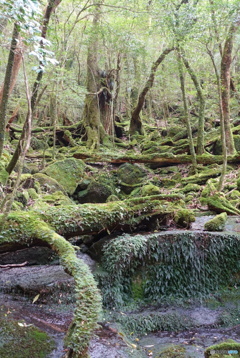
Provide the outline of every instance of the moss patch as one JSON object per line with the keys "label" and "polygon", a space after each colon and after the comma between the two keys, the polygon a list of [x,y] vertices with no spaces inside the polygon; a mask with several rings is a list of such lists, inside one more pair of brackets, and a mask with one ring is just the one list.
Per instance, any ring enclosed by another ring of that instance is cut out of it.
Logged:
{"label": "moss patch", "polygon": [[179,345],[175,345],[170,347],[169,347],[165,349],[156,356],[156,358],[185,358],[186,356],[185,354],[186,350],[185,348]]}
{"label": "moss patch", "polygon": [[49,353],[53,350],[54,346],[53,342],[50,338],[46,333],[41,331],[33,326],[28,326],[23,322],[18,322],[11,320],[0,319],[0,358],[31,358],[35,357],[39,358],[43,358],[47,357]]}
{"label": "moss patch", "polygon": [[232,356],[236,358],[239,358],[240,356],[240,344],[233,340],[227,340],[227,341],[211,346],[206,349],[204,353],[204,357],[207,358],[223,358]]}
{"label": "moss patch", "polygon": [[82,178],[85,169],[85,165],[83,161],[72,158],[69,158],[64,160],[58,161],[48,166],[44,171],[45,174],[54,179],[65,189],[68,194],[72,195],[74,192],[76,188],[78,183]]}
{"label": "moss patch", "polygon": [[222,213],[216,216],[212,219],[205,223],[204,228],[205,230],[210,231],[223,231],[227,220],[227,213],[225,212]]}

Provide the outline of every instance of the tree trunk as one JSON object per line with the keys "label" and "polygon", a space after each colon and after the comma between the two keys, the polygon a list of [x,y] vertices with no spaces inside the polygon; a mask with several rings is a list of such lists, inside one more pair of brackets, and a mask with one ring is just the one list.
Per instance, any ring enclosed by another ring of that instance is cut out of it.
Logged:
{"label": "tree trunk", "polygon": [[229,105],[230,97],[230,68],[232,61],[232,53],[234,33],[239,25],[239,22],[234,22],[229,29],[227,37],[224,45],[221,63],[221,73],[220,77],[221,81],[221,95],[222,107],[225,135],[226,140],[227,154],[233,155],[235,151],[235,147],[232,134],[230,122],[230,109]]}
{"label": "tree trunk", "polygon": [[185,89],[185,83],[184,79],[183,68],[181,52],[180,48],[178,45],[177,52],[177,57],[179,73],[180,81],[181,88],[183,101],[184,109],[184,115],[188,133],[188,136],[190,151],[192,159],[192,165],[193,173],[196,174],[197,172],[197,163],[195,150],[192,136],[192,132],[189,118],[189,114],[186,96]]}
{"label": "tree trunk", "polygon": [[[21,143],[23,139],[25,136],[25,132],[27,129],[28,124],[25,121],[23,128],[22,133],[14,153],[7,167],[6,166],[6,170],[10,175],[16,165],[22,150]],[[46,38],[47,31],[50,19],[52,12],[61,1],[62,0],[49,0],[49,2],[44,15],[42,31],[41,37]],[[39,71],[35,82],[33,86],[33,90],[31,98],[31,108],[32,114],[34,113],[35,105],[36,105],[37,97],[43,75],[43,68],[44,64],[40,61],[39,67],[40,71]],[[42,42],[41,46],[44,47],[44,45]]]}
{"label": "tree trunk", "polygon": [[18,43],[19,32],[19,28],[15,22],[12,37],[8,60],[3,87],[2,98],[0,105],[0,158],[1,158],[3,150],[5,135],[6,119],[8,102],[10,93],[11,81],[14,63],[15,53]]}
{"label": "tree trunk", "polygon": [[[92,26],[92,33],[89,44],[88,48],[87,65],[87,90],[88,92],[85,99],[85,104],[82,118],[86,132],[87,138],[87,147],[91,149],[95,149],[99,147],[100,143],[102,143],[106,136],[106,132],[103,125],[101,121],[101,111],[103,111],[105,106],[105,101],[104,99],[106,90],[106,97],[108,94],[108,88],[101,88],[101,74],[98,67],[98,36],[97,38],[99,19],[100,21],[100,13],[101,3],[96,5]],[[102,78],[104,78],[104,74],[102,74]],[[101,101],[101,96],[102,98],[102,104]]]}
{"label": "tree trunk", "polygon": [[154,82],[156,71],[158,67],[169,53],[175,49],[173,48],[168,48],[163,51],[163,52],[155,62],[153,63],[149,77],[145,85],[138,98],[138,101],[136,106],[132,113],[131,118],[129,133],[132,135],[137,133],[139,134],[143,134],[143,131],[142,122],[140,118],[140,113],[142,109],[144,104],[145,98],[148,92],[152,87]]}
{"label": "tree trunk", "polygon": [[201,86],[194,71],[188,61],[182,53],[182,59],[185,66],[195,86],[198,95],[199,103],[199,112],[198,127],[197,148],[197,154],[200,155],[204,153],[204,117],[205,105],[205,101],[201,87]]}

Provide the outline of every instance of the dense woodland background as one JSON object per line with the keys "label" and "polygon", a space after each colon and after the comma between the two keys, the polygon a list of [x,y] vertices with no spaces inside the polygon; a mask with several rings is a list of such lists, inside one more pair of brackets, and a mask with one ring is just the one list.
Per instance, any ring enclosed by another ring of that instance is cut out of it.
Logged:
{"label": "dense woodland background", "polygon": [[[102,253],[102,246],[94,246],[105,237],[110,240],[111,234],[179,228],[189,229],[198,211],[221,215],[205,229],[211,231],[223,231],[228,215],[240,215],[240,181],[239,177],[240,125],[240,66],[239,59],[240,37],[240,0],[185,0],[167,1],[163,0],[135,1],[99,0],[73,1],[0,0],[0,35],[1,60],[0,65],[0,165],[1,253],[39,244],[49,246],[58,254],[65,269],[75,278],[77,299],[75,316],[67,334],[65,357],[87,357],[88,345],[101,310],[101,296],[95,280],[87,265],[75,256],[75,244],[95,253],[98,260]],[[122,255],[131,256],[131,236],[126,236],[121,247],[115,250]],[[139,250],[157,250],[155,246],[145,247],[145,238],[139,237]],[[135,252],[133,260],[142,260],[143,256]],[[115,260],[110,250],[109,266]],[[108,279],[100,276],[99,280],[107,285]],[[238,239],[234,236],[230,238],[235,246]],[[209,290],[215,285],[210,279]]]}

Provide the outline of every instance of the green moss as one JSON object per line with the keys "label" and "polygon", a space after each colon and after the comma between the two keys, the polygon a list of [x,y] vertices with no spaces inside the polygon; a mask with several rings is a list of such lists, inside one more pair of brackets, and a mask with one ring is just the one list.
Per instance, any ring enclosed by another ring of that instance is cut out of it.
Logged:
{"label": "green moss", "polygon": [[[214,345],[211,346],[206,349],[204,353],[204,357],[207,358],[222,358],[232,356],[237,358],[240,357],[240,344],[233,340],[227,340],[227,341]],[[232,355],[231,353],[230,351],[232,351]]]}
{"label": "green moss", "polygon": [[176,212],[174,216],[174,220],[177,226],[183,227],[185,228],[189,228],[192,222],[195,222],[195,217],[194,212],[188,209],[181,209]]}
{"label": "green moss", "polygon": [[182,192],[186,194],[187,193],[192,192],[196,192],[200,191],[202,187],[200,185],[196,184],[187,184],[182,190]]}
{"label": "green moss", "polygon": [[141,185],[143,179],[146,175],[146,170],[144,169],[140,166],[136,164],[124,163],[126,164],[121,165],[117,171],[116,175],[117,173],[118,182],[122,187],[124,191],[124,192],[129,193],[136,187],[140,185]]}
{"label": "green moss", "polygon": [[0,184],[5,185],[7,181],[9,176],[8,172],[7,172],[2,164],[0,166]]}
{"label": "green moss", "polygon": [[78,160],[74,158],[69,158],[64,160],[58,161],[48,166],[43,172],[45,174],[57,181],[65,190],[69,195],[73,194],[77,186],[78,182],[82,179],[85,168],[85,164],[82,160]]}
{"label": "green moss", "polygon": [[237,190],[233,190],[225,196],[227,197],[227,198],[231,200],[238,200],[240,197],[240,192]]}
{"label": "green moss", "polygon": [[161,179],[160,183],[161,187],[168,188],[174,187],[177,183],[177,181],[173,179],[169,178],[161,178]]}
{"label": "green moss", "polygon": [[210,210],[212,210],[218,213],[226,212],[227,214],[234,215],[240,215],[240,210],[236,208],[220,193],[215,193],[217,194],[214,194],[205,198],[202,198],[201,201],[203,204],[207,204]]}
{"label": "green moss", "polygon": [[34,174],[33,177],[35,181],[34,186],[37,192],[40,190],[44,192],[53,193],[56,191],[60,191],[65,192],[65,191],[62,185],[61,185],[53,178],[52,178],[45,174],[41,173],[36,173],[38,174]]}
{"label": "green moss", "polygon": [[152,184],[146,184],[148,185],[144,185],[141,189],[141,193],[143,197],[144,196],[156,195],[160,193],[160,188]]}
{"label": "green moss", "polygon": [[186,356],[186,348],[179,345],[174,345],[165,349],[161,352],[158,354],[157,354],[156,358],[185,358]]}
{"label": "green moss", "polygon": [[29,326],[22,322],[18,322],[11,320],[0,319],[0,354],[1,358],[30,358],[34,357],[43,358],[47,357],[49,353],[53,350],[54,346],[52,341],[46,333],[41,331],[33,326]]}
{"label": "green moss", "polygon": [[34,200],[38,199],[39,196],[38,195],[35,189],[33,188],[31,188],[27,190],[30,198]]}
{"label": "green moss", "polygon": [[205,230],[210,231],[223,231],[227,220],[227,213],[225,212],[222,213],[216,216],[212,219],[205,223],[204,228]]}

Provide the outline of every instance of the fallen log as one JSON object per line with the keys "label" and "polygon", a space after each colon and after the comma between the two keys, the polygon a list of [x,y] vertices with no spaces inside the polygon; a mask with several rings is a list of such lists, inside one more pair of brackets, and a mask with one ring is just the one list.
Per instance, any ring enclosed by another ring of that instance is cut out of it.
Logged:
{"label": "fallen log", "polygon": [[[77,258],[74,246],[63,237],[71,237],[82,233],[99,232],[104,229],[110,231],[115,227],[122,224],[137,225],[143,220],[154,215],[169,215],[177,211],[176,207],[166,201],[166,197],[159,195],[132,199],[124,201],[119,201],[102,204],[89,204],[52,207],[39,211],[35,210],[11,212],[6,220],[2,231],[0,235],[0,250],[20,245],[33,245],[36,241],[44,243],[49,246],[59,255],[61,262],[67,272],[75,278],[76,306],[74,317],[72,323],[69,328],[66,338],[66,344],[67,350],[63,358],[87,358],[89,341],[98,322],[101,309],[101,297],[97,285],[89,268],[81,259]],[[170,200],[179,200],[182,196],[172,195]],[[183,203],[181,199],[179,207],[181,211]]]}
{"label": "fallen log", "polygon": [[[191,164],[191,155],[175,155],[171,153],[166,153],[160,154],[156,153],[152,154],[144,155],[139,154],[121,155],[116,156],[100,155],[94,153],[78,152],[73,154],[74,158],[83,160],[87,163],[94,163],[98,162],[105,163],[118,164],[127,163],[137,163],[154,164],[160,167],[176,165],[181,164]],[[197,163],[205,165],[216,164],[223,164],[223,159],[222,155],[216,155],[204,154],[197,156]],[[228,156],[228,163],[240,163],[240,153],[238,152],[237,154],[232,156]]]}

